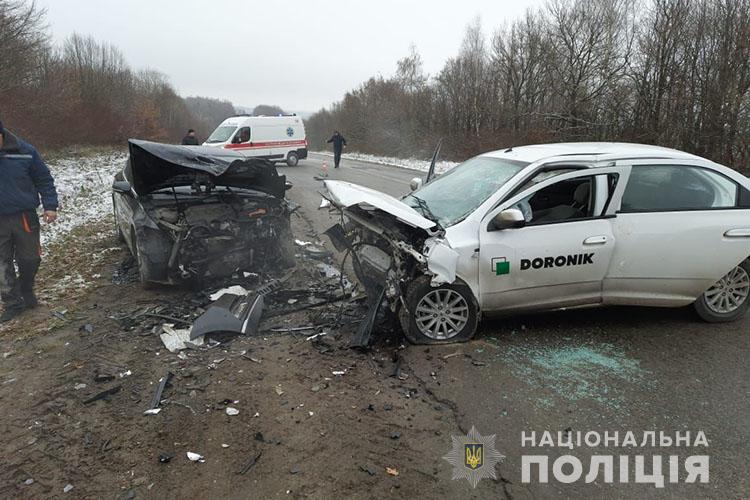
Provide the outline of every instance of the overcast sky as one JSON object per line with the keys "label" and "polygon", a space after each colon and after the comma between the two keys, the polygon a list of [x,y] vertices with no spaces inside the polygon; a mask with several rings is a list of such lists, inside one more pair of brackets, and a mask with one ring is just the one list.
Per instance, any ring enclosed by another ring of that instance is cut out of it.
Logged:
{"label": "overcast sky", "polygon": [[113,43],[120,48],[131,65],[136,69],[151,68],[166,74],[182,96],[199,95],[227,99],[238,105],[276,104],[289,111],[315,111],[340,99],[344,93],[374,75],[390,76],[394,73],[397,60],[407,54],[413,42],[422,56],[428,73],[434,76],[448,57],[455,55],[460,45],[466,25],[479,14],[487,34],[504,23],[522,15],[526,8],[543,5],[543,0],[369,0],[365,1],[293,0],[278,1],[218,0],[37,0],[38,5],[48,10],[47,20],[56,42],[75,32]]}

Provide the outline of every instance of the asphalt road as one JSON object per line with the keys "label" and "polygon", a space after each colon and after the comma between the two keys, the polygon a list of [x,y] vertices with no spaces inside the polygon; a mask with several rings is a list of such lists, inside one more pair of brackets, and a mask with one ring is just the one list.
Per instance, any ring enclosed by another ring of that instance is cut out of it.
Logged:
{"label": "asphalt road", "polygon": [[[537,314],[484,321],[475,339],[468,344],[427,348],[408,348],[403,352],[411,370],[432,389],[435,397],[452,405],[458,433],[474,425],[481,435],[496,434],[496,447],[505,457],[498,469],[502,478],[497,483],[497,491],[509,498],[636,498],[750,498],[750,480],[747,473],[750,453],[750,316],[731,324],[710,325],[700,322],[690,309],[602,308]],[[332,165],[331,159],[314,155],[295,168],[279,167],[295,185],[289,196],[301,205],[319,232],[336,222],[326,211],[317,210],[322,184],[313,177],[320,174],[323,159]],[[330,178],[357,183],[395,195],[405,194],[414,171],[345,160],[339,170],[330,169]],[[629,430],[636,436],[637,446],[583,446],[575,448],[522,446],[522,433],[536,432],[538,442],[544,430],[552,432],[556,444],[559,431],[565,436],[596,432],[603,440],[605,431],[618,434],[620,445]],[[583,463],[583,476],[571,484],[560,483],[553,474],[552,462],[561,455],[574,455]],[[541,484],[534,466],[530,482],[522,483],[521,455],[544,455],[549,457],[549,483]],[[655,455],[663,460],[664,487],[636,483],[635,456],[645,455],[645,473],[650,475]],[[709,455],[710,475],[707,483],[686,484],[685,458],[692,455]],[[699,430],[705,433],[709,446],[658,447],[659,431],[670,437],[690,431],[691,446]],[[614,480],[608,483],[600,470],[591,483],[584,480],[594,455],[615,456]],[[619,481],[618,455],[628,456],[630,468],[628,485]],[[669,455],[679,456],[679,483],[670,483]],[[656,431],[657,446],[640,446],[645,432]],[[451,447],[450,439],[446,436],[445,454]],[[425,457],[426,461],[441,460],[437,457]]]}

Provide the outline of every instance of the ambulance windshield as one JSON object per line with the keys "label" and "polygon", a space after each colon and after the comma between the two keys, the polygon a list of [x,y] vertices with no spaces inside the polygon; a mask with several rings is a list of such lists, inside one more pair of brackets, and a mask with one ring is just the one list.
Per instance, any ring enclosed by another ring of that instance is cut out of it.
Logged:
{"label": "ambulance windshield", "polygon": [[237,127],[233,126],[220,126],[214,131],[206,141],[206,143],[222,143],[227,142],[235,131]]}
{"label": "ambulance windshield", "polygon": [[444,227],[458,223],[475,210],[505,183],[529,163],[519,161],[480,156],[468,160],[427,184],[422,188],[406,196],[403,201],[427,217],[434,220]]}

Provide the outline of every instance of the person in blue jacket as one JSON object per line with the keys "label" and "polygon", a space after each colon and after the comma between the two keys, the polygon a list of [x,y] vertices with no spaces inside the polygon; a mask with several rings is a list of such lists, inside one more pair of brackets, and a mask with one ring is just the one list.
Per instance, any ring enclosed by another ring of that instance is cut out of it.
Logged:
{"label": "person in blue jacket", "polygon": [[35,307],[38,303],[33,291],[35,277],[41,261],[40,226],[37,211],[41,201],[43,208],[43,219],[48,223],[54,222],[57,216],[58,198],[53,178],[48,168],[35,148],[8,131],[0,120],[0,297],[5,306],[0,318],[0,323],[13,319],[26,309]]}

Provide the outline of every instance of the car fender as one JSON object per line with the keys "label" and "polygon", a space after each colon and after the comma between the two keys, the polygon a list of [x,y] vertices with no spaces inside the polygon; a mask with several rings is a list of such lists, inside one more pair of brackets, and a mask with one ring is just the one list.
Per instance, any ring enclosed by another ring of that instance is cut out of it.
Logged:
{"label": "car fender", "polygon": [[459,253],[449,246],[445,239],[431,238],[425,242],[425,255],[427,262],[427,269],[432,274],[431,285],[436,286],[447,283],[453,283],[456,279],[456,274],[459,256]]}

